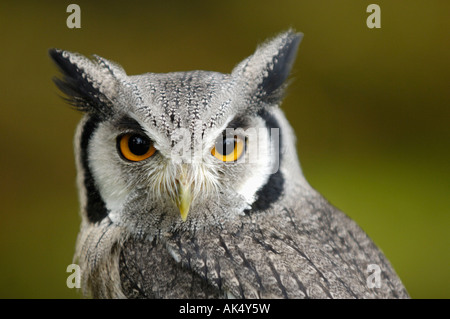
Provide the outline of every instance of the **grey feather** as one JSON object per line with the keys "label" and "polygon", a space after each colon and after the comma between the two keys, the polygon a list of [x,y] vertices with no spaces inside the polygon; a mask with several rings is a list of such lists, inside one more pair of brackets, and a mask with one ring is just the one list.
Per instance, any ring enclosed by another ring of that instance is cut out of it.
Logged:
{"label": "grey feather", "polygon": [[[407,292],[387,259],[357,224],[329,203],[309,185],[304,177],[297,156],[294,133],[280,108],[285,83],[293,64],[302,35],[289,30],[259,46],[255,53],[238,64],[230,74],[198,71],[128,76],[121,67],[98,56],[93,61],[78,54],[53,49],[50,54],[63,73],[63,78],[55,81],[72,103],[85,114],[77,129],[75,140],[82,223],[78,238],[75,259],[81,265],[84,295],[99,298],[408,298]],[[255,140],[245,135],[241,159],[230,162],[214,155],[217,141],[222,141],[228,129],[240,127],[246,135],[253,129],[264,133],[254,149]],[[125,134],[136,134],[149,140],[155,151],[151,157],[132,161],[123,157],[121,139]],[[368,287],[369,264],[380,267],[381,286],[372,288]],[[180,197],[190,205],[186,221],[180,217]],[[280,142],[274,145],[270,134],[274,128],[280,131]],[[252,151],[256,148],[258,156],[252,160]]]}

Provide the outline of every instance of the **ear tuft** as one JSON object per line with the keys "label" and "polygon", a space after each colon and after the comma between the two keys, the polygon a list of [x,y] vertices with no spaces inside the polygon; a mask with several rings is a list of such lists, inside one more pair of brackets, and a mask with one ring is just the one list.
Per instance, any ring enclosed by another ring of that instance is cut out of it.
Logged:
{"label": "ear tuft", "polygon": [[303,37],[303,33],[295,33],[291,29],[266,42],[259,46],[253,55],[244,60],[233,70],[232,75],[236,77],[242,86],[247,90],[246,94],[257,97],[262,100],[270,100],[274,95],[279,96],[278,92],[282,91],[283,85],[285,81],[288,77],[295,59],[298,47]]}
{"label": "ear tuft", "polygon": [[53,80],[60,90],[67,95],[67,101],[77,109],[83,112],[94,113],[101,117],[107,117],[113,112],[112,103],[115,97],[117,89],[117,82],[116,73],[125,73],[121,68],[104,59],[97,57],[97,64],[89,59],[79,54],[57,49],[50,49],[49,54],[52,59],[59,68],[63,76],[62,78],[54,78]]}

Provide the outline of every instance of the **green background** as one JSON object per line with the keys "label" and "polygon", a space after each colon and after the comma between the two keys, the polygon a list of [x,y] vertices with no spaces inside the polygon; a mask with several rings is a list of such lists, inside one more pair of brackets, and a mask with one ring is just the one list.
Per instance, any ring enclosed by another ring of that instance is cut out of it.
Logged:
{"label": "green background", "polygon": [[[450,1],[343,1],[158,1],[136,2],[76,1],[81,7],[81,29],[67,29],[66,24],[68,1],[0,2],[1,57],[0,62],[0,213],[0,298],[79,298],[78,292],[66,288],[66,266],[71,263],[79,222],[72,143],[74,130],[81,116],[65,105],[51,79],[58,72],[46,53],[49,48],[56,47],[91,55],[97,54],[119,63],[131,74],[199,69],[230,72],[236,63],[252,53],[259,42],[291,27],[305,34],[293,72],[293,82],[282,106],[297,134],[299,155],[305,175],[312,185],[334,204],[358,222],[387,255],[413,298],[450,298],[450,202],[450,38]],[[381,30],[366,27],[367,5],[374,2],[381,6]]]}

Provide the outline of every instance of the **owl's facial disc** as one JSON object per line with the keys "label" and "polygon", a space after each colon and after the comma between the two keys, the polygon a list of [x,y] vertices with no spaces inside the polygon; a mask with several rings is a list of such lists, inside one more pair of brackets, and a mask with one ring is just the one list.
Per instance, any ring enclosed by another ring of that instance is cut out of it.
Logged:
{"label": "owl's facial disc", "polygon": [[89,145],[90,170],[98,184],[99,192],[108,214],[112,221],[122,225],[139,225],[150,232],[154,232],[153,226],[164,227],[189,227],[182,224],[189,219],[197,223],[208,223],[216,218],[222,220],[238,216],[257,199],[257,192],[266,182],[271,172],[271,142],[268,134],[261,134],[268,131],[264,118],[259,117],[234,119],[208,132],[207,137],[186,134],[187,138],[178,140],[174,143],[147,122],[135,120],[131,117],[121,117],[116,120],[101,122],[91,138]]}

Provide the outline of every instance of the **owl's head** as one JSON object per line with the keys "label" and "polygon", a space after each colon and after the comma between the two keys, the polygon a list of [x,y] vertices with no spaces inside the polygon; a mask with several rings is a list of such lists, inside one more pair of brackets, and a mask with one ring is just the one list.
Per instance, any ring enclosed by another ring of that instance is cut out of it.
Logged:
{"label": "owl's head", "polygon": [[289,31],[259,46],[255,53],[238,64],[230,74],[203,71],[181,72],[162,74],[149,73],[129,77],[119,65],[97,56],[92,60],[78,54],[55,49],[49,51],[64,76],[54,80],[72,105],[85,114],[78,127],[75,142],[79,185],[83,216],[86,222],[95,223],[106,218],[137,233],[152,235],[179,228],[203,227],[208,224],[221,222],[253,210],[266,208],[283,190],[283,180],[279,173],[280,159],[280,147],[285,143],[277,109],[302,35]]}

